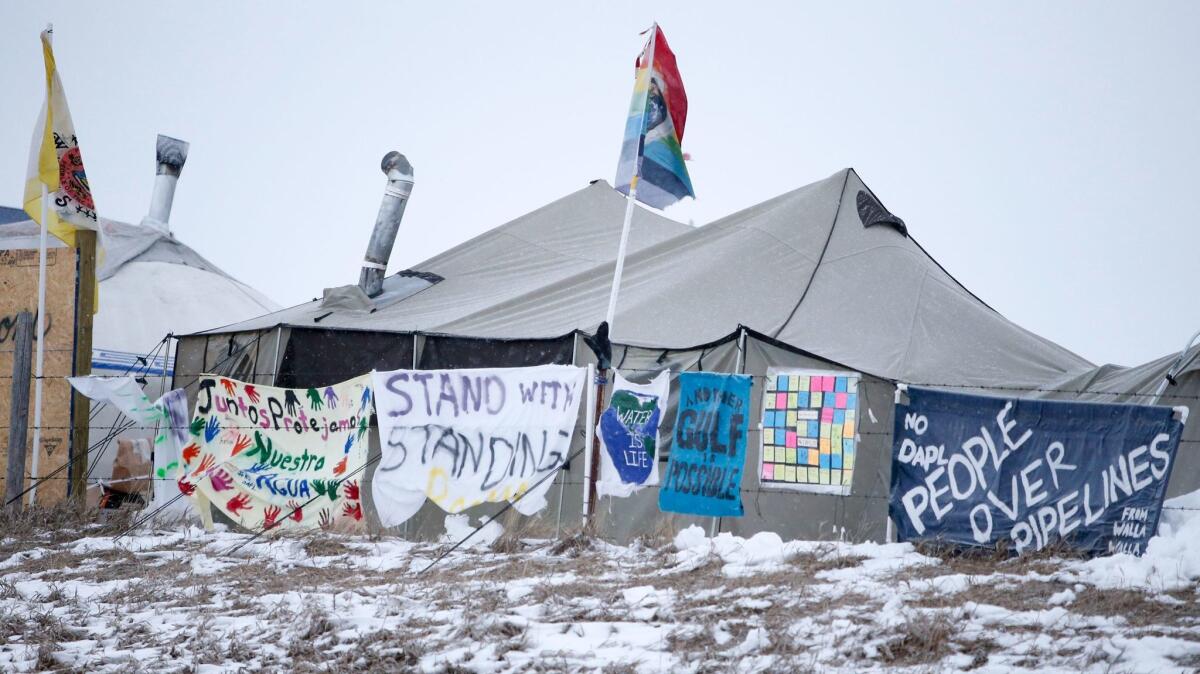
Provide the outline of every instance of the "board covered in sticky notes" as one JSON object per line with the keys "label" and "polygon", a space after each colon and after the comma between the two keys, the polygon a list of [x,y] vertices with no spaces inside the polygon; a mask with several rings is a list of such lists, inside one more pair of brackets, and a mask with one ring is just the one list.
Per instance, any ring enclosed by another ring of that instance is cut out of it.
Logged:
{"label": "board covered in sticky notes", "polygon": [[760,480],[763,487],[775,487],[822,493],[849,494],[852,486],[857,448],[858,394],[860,377],[857,373],[809,370],[787,370],[771,368],[764,381],[761,429]]}

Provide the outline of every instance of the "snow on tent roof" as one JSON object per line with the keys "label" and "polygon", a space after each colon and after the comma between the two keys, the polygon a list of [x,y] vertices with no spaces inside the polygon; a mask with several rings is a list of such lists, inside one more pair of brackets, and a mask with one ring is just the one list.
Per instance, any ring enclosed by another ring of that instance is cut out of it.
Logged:
{"label": "snow on tent roof", "polygon": [[[861,191],[879,201],[851,168],[696,229],[638,208],[633,226],[613,335],[614,342],[659,348],[688,347],[712,342],[744,326],[806,351],[884,377],[922,384],[1033,385],[1094,367],[1085,359],[1008,321],[958,283],[900,226],[864,226],[856,202]],[[517,339],[559,336],[575,330],[590,332],[604,319],[625,199],[606,184],[598,182],[414,267],[444,277],[445,281],[374,313],[320,311],[319,303],[310,303],[214,331],[224,333],[286,325],[315,328],[313,318],[325,313],[319,327]]]}

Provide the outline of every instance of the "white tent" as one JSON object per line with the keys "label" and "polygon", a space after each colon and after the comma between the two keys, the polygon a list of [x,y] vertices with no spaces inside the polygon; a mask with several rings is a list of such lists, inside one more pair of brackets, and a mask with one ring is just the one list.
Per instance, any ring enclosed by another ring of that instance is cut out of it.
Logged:
{"label": "white tent", "polygon": [[[168,333],[182,334],[232,323],[279,309],[278,305],[261,293],[229,275],[168,232],[149,225],[136,225],[101,219],[107,245],[105,258],[98,274],[100,289],[100,309],[94,318],[92,369],[95,375],[134,374],[145,378],[147,392],[155,395],[169,385],[173,365],[165,346],[143,364],[138,359],[153,351]],[[20,209],[0,207],[0,250],[37,250],[40,228]],[[112,410],[100,410],[91,421],[91,444],[96,445],[121,421]],[[97,448],[91,454],[90,473],[93,478],[107,478],[111,473],[115,447]],[[130,430],[118,437],[150,437],[153,430]],[[65,246],[51,235],[50,246],[57,249]],[[27,304],[36,307],[36,295]]]}

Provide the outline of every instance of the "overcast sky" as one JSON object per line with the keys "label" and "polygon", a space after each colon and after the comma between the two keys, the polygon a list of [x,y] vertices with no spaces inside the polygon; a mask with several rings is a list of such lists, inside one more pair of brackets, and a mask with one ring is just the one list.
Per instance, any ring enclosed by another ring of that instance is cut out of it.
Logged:
{"label": "overcast sky", "polygon": [[378,161],[390,149],[402,150],[414,163],[417,181],[389,269],[405,267],[615,172],[641,30],[659,20],[677,56],[690,103],[685,144],[698,200],[667,209],[667,216],[699,225],[852,166],[953,276],[1010,319],[1097,362],[1136,364],[1178,349],[1200,325],[1200,229],[1195,204],[1200,167],[1200,3],[836,3],[733,6],[729,3],[307,3],[7,2],[0,5],[0,80],[5,88],[0,109],[0,204],[19,206],[31,132],[43,94],[39,29],[53,20],[56,53],[98,208],[103,216],[136,223],[146,212],[153,180],[155,135],[161,131],[192,143],[172,214],[172,231],[218,265],[284,305],[309,300],[326,287],[355,282],[385,182]]}

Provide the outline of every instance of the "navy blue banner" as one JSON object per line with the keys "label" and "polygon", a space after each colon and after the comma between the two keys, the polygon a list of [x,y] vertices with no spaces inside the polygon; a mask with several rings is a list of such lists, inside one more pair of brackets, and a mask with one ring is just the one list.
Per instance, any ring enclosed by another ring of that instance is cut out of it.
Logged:
{"label": "navy blue banner", "polygon": [[751,377],[744,375],[684,372],[679,376],[679,402],[667,472],[660,486],[659,501],[660,510],[706,516],[742,516],[744,512],[740,492],[745,460],[750,407]]}
{"label": "navy blue banner", "polygon": [[889,513],[902,540],[926,540],[992,548],[1003,540],[1017,554],[1041,549],[1058,540],[1090,553],[1123,552],[1140,555],[1155,532],[1183,427],[1169,407],[1053,401],[976,396],[909,387],[906,403],[896,405]]}

